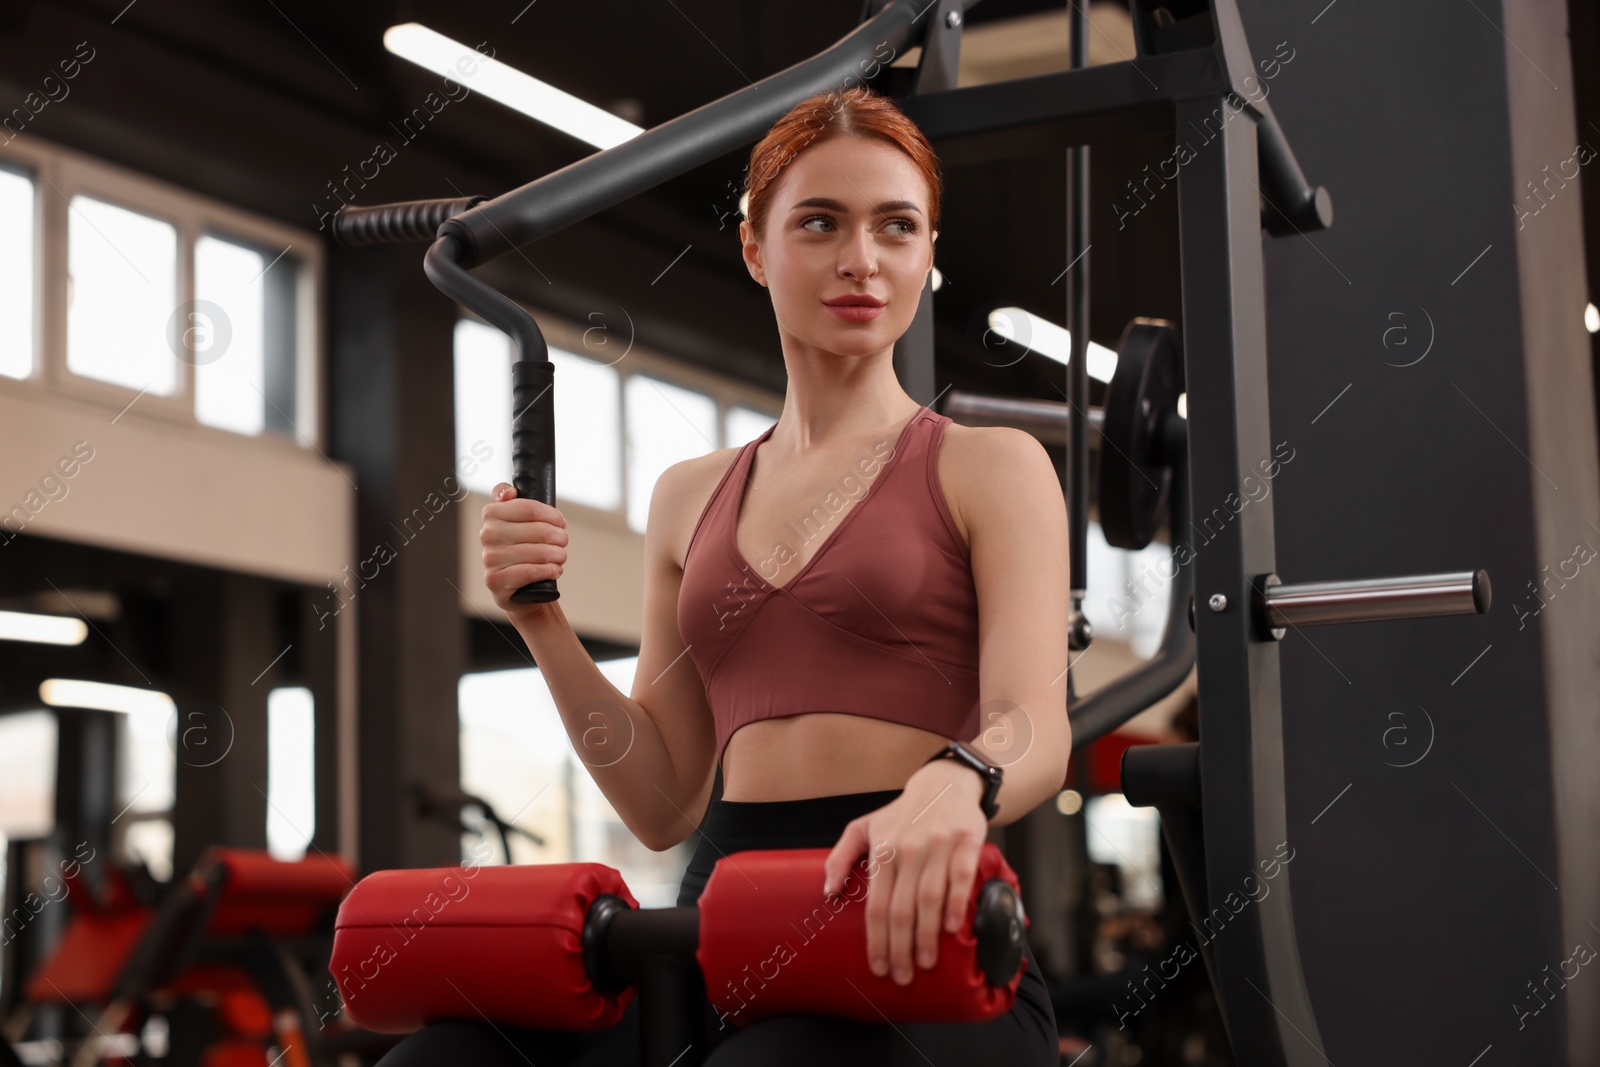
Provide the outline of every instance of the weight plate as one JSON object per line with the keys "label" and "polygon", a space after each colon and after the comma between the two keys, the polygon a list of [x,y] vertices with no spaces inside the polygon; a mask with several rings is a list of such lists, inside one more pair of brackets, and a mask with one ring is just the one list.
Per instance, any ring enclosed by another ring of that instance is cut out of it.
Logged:
{"label": "weight plate", "polygon": [[1182,357],[1175,328],[1165,320],[1137,317],[1127,325],[1118,343],[1118,363],[1106,394],[1100,455],[1098,509],[1104,535],[1110,545],[1129,550],[1141,550],[1153,540],[1174,473],[1162,454],[1162,431],[1168,416],[1177,412],[1177,399],[1182,390]]}

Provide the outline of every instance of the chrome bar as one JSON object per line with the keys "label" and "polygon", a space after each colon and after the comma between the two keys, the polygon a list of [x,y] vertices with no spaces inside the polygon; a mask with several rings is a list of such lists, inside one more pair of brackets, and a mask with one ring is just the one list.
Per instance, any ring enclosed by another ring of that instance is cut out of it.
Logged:
{"label": "chrome bar", "polygon": [[1377,579],[1322,582],[1285,585],[1270,577],[1259,600],[1270,628],[1487,613],[1492,599],[1488,571],[1481,570]]}
{"label": "chrome bar", "polygon": [[[974,426],[1004,425],[1025,430],[1046,444],[1066,445],[1073,411],[1067,403],[950,390],[942,406],[942,413],[958,423]],[[1088,408],[1086,428],[1097,443],[1103,425],[1104,413],[1101,408]]]}

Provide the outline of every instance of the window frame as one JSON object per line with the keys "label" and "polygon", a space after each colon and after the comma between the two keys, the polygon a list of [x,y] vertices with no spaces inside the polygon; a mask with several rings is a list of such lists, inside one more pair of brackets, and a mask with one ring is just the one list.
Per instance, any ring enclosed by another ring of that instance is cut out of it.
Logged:
{"label": "window frame", "polygon": [[[638,373],[712,398],[715,409],[716,430],[719,441],[726,437],[728,410],[736,406],[767,413],[774,407],[781,411],[783,396],[655,351],[635,342],[630,345],[625,356],[605,362],[587,354],[582,338],[593,327],[517,302],[535,319],[549,347],[614,368],[618,372],[619,410],[618,426],[620,502],[616,509],[604,509],[562,498],[559,477],[557,483],[558,506],[565,513],[583,517],[603,528],[636,537],[644,536],[629,523],[629,468],[627,426],[627,379]],[[472,311],[458,304],[457,315],[495,327]],[[735,448],[740,446],[722,443],[716,449]]]}
{"label": "window frame", "polygon": [[[28,173],[34,183],[34,372],[25,380],[0,376],[0,388],[30,399],[46,394],[79,400],[110,410],[116,416],[165,423],[221,441],[252,442],[254,447],[321,451],[326,441],[326,399],[320,386],[324,359],[326,270],[324,243],[312,231],[284,224],[168,182],[23,134],[0,146],[0,164]],[[177,302],[195,299],[195,245],[205,234],[265,249],[280,248],[299,260],[295,333],[295,437],[269,430],[251,435],[201,423],[196,416],[193,365],[179,359],[176,392],[167,397],[76,374],[67,368],[70,199],[79,193],[174,225],[177,236]]]}
{"label": "window frame", "polygon": [[0,374],[0,385],[21,387],[40,381],[43,373],[44,325],[47,307],[45,270],[49,260],[46,244],[41,188],[48,189],[41,179],[50,158],[20,133],[13,141],[0,145],[0,164],[13,171],[23,173],[33,182],[34,198],[32,252],[33,294],[32,375],[22,380]]}

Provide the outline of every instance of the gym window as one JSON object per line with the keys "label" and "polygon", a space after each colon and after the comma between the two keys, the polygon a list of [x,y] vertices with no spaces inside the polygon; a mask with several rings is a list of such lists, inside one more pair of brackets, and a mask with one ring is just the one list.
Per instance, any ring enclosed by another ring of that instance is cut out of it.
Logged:
{"label": "gym window", "polygon": [[[550,346],[548,355],[555,366],[557,488],[558,498],[606,510],[616,510],[621,500],[619,375],[613,368]],[[511,440],[511,369],[513,353],[510,341],[502,332],[475,319],[461,318],[455,330],[455,400],[458,476],[466,488],[488,494],[496,483],[512,481]]]}
{"label": "gym window", "polygon": [[1088,831],[1086,842],[1088,859],[1093,863],[1119,869],[1122,885],[1120,894],[1128,907],[1158,911],[1162,904],[1164,891],[1160,871],[1160,819],[1155,808],[1131,806],[1121,792],[1089,797],[1082,812]]}
{"label": "gym window", "polygon": [[776,417],[754,409],[742,406],[735,406],[728,409],[724,419],[724,447],[741,446],[757,437],[777,421]]}
{"label": "gym window", "polygon": [[288,439],[307,449],[318,445],[317,351],[321,246],[314,235],[29,137],[0,146],[0,225],[17,238],[0,250],[0,375],[21,388],[41,388],[104,404],[116,418],[160,418],[247,436]]}
{"label": "gym window", "polygon": [[[675,903],[679,883],[693,848],[692,837],[664,852],[654,852],[638,841],[622,821],[576,753],[541,671],[537,667],[465,674],[459,681],[460,781],[463,792],[486,800],[503,820],[538,838],[542,845],[522,834],[509,835],[510,861],[517,864],[595,862],[617,868],[643,907],[670,907]],[[506,863],[501,843],[495,834],[463,833],[461,862],[474,865]],[[634,656],[598,662],[601,673],[623,693],[631,692],[638,659]]]}
{"label": "gym window", "polygon": [[1108,544],[1099,521],[1090,521],[1087,540],[1088,590],[1098,590],[1084,599],[1083,610],[1099,637],[1127,644],[1136,658],[1148,660],[1155,656],[1165,630],[1170,598],[1170,586],[1177,573],[1169,544],[1156,540],[1140,551],[1121,550]]}
{"label": "gym window", "polygon": [[[50,711],[41,709],[10,712],[0,716],[0,866],[4,863],[4,845],[11,838],[44,838],[54,831],[55,823],[55,779],[57,767],[58,727],[56,716]],[[5,876],[0,871],[0,885]]]}
{"label": "gym window", "polygon": [[630,376],[625,391],[627,405],[626,428],[628,464],[628,521],[635,532],[644,533],[651,495],[659,475],[670,465],[716,449],[717,417],[715,401],[708,395],[650,376],[638,374]]}
{"label": "gym window", "polygon": [[266,837],[268,850],[274,858],[290,862],[303,858],[312,840],[316,823],[315,794],[314,697],[309,689],[297,686],[275,688],[268,693],[268,752]]}
{"label": "gym window", "polygon": [[35,292],[34,183],[27,174],[0,165],[0,231],[8,236],[0,249],[0,375],[23,379],[33,373],[35,337],[34,296]]}
{"label": "gym window", "polygon": [[121,724],[121,736],[117,747],[120,769],[117,779],[116,809],[120,812],[113,825],[121,832],[121,859],[143,864],[155,879],[168,882],[172,877],[175,834],[173,819],[176,791],[177,709],[168,699],[167,706],[130,707]]}
{"label": "gym window", "polygon": [[[701,372],[635,351],[624,360],[608,364],[558,347],[552,340],[548,345],[555,378],[557,501],[562,508],[574,503],[617,514],[634,533],[644,534],[654,483],[669,465],[724,447],[743,445],[775,422],[777,417],[742,401],[750,392]],[[468,489],[487,494],[497,482],[511,481],[511,366],[514,356],[511,342],[501,331],[470,316],[457,320],[454,354],[457,476]]]}

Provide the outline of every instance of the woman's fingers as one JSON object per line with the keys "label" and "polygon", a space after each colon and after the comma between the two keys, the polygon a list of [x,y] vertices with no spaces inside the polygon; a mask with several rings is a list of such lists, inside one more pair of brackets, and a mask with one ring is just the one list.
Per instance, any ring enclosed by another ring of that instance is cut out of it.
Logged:
{"label": "woman's fingers", "polygon": [[[918,890],[923,870],[930,857],[930,842],[920,834],[896,843],[895,863],[885,866],[884,873],[892,874],[892,885],[873,886],[869,893],[869,952],[872,948],[873,914],[870,906],[872,893],[878,893],[888,902],[881,915],[888,964],[895,982],[904,986],[913,977],[912,956],[918,910]],[[873,881],[887,880],[882,873]],[[874,968],[874,973],[883,973]]]}
{"label": "woman's fingers", "polygon": [[824,895],[830,895],[843,891],[845,878],[868,845],[867,822],[864,816],[852,821],[846,825],[838,841],[824,861]]}
{"label": "woman's fingers", "polygon": [[568,556],[566,546],[570,542],[565,518],[557,508],[538,500],[517,497],[513,486],[501,481],[491,492],[493,502],[483,508],[483,522],[480,534],[486,586],[505,610],[512,610],[509,597],[524,586],[536,581],[561,578]]}
{"label": "woman's fingers", "polygon": [[880,977],[889,972],[889,932],[891,895],[901,859],[898,848],[894,860],[881,865],[869,880],[864,912],[867,944],[866,948],[869,967],[873,974]]}
{"label": "woman's fingers", "polygon": [[955,850],[954,836],[945,834],[937,834],[932,838],[926,860],[917,884],[916,895],[915,953],[918,965],[925,969],[930,969],[936,965],[938,945],[946,909],[947,886],[950,882],[950,867],[952,854]]}
{"label": "woman's fingers", "polygon": [[979,838],[963,841],[953,850],[949,864],[950,875],[945,913],[945,929],[951,932],[959,930],[966,917],[971,900],[984,839]]}
{"label": "woman's fingers", "polygon": [[[937,966],[941,934],[958,930],[966,915],[983,841],[958,825],[930,825],[885,835],[886,856],[874,856],[869,868],[864,917],[869,968],[876,977],[890,976],[901,986],[913,981],[916,968],[927,970]],[[843,892],[845,880],[882,826],[874,827],[871,815],[850,822],[824,863],[825,893]]]}
{"label": "woman's fingers", "polygon": [[510,517],[526,521],[530,520],[547,521],[564,527],[566,523],[559,509],[538,499],[517,497],[514,487],[508,483],[502,482],[495,485],[490,493],[491,502],[482,509],[483,517]]}
{"label": "woman's fingers", "polygon": [[564,516],[558,509],[539,501],[519,498],[486,505],[482,510],[482,519],[485,525],[495,524],[510,525],[542,523],[557,529],[565,536],[567,524]]}
{"label": "woman's fingers", "polygon": [[505,609],[510,610],[508,598],[523,586],[536,581],[561,578],[568,558],[567,549],[559,545],[545,542],[520,542],[502,543],[491,540],[486,532],[482,557],[485,570],[485,585]]}
{"label": "woman's fingers", "polygon": [[564,572],[560,564],[521,564],[491,571],[485,582],[492,595],[500,595],[509,601],[509,597],[524,586],[533,582],[548,579],[559,579]]}
{"label": "woman's fingers", "polygon": [[505,544],[493,543],[486,544],[482,552],[482,559],[486,567],[493,568],[518,564],[542,564],[547,563],[564,564],[567,560],[567,550],[563,546],[546,542],[514,542]]}

